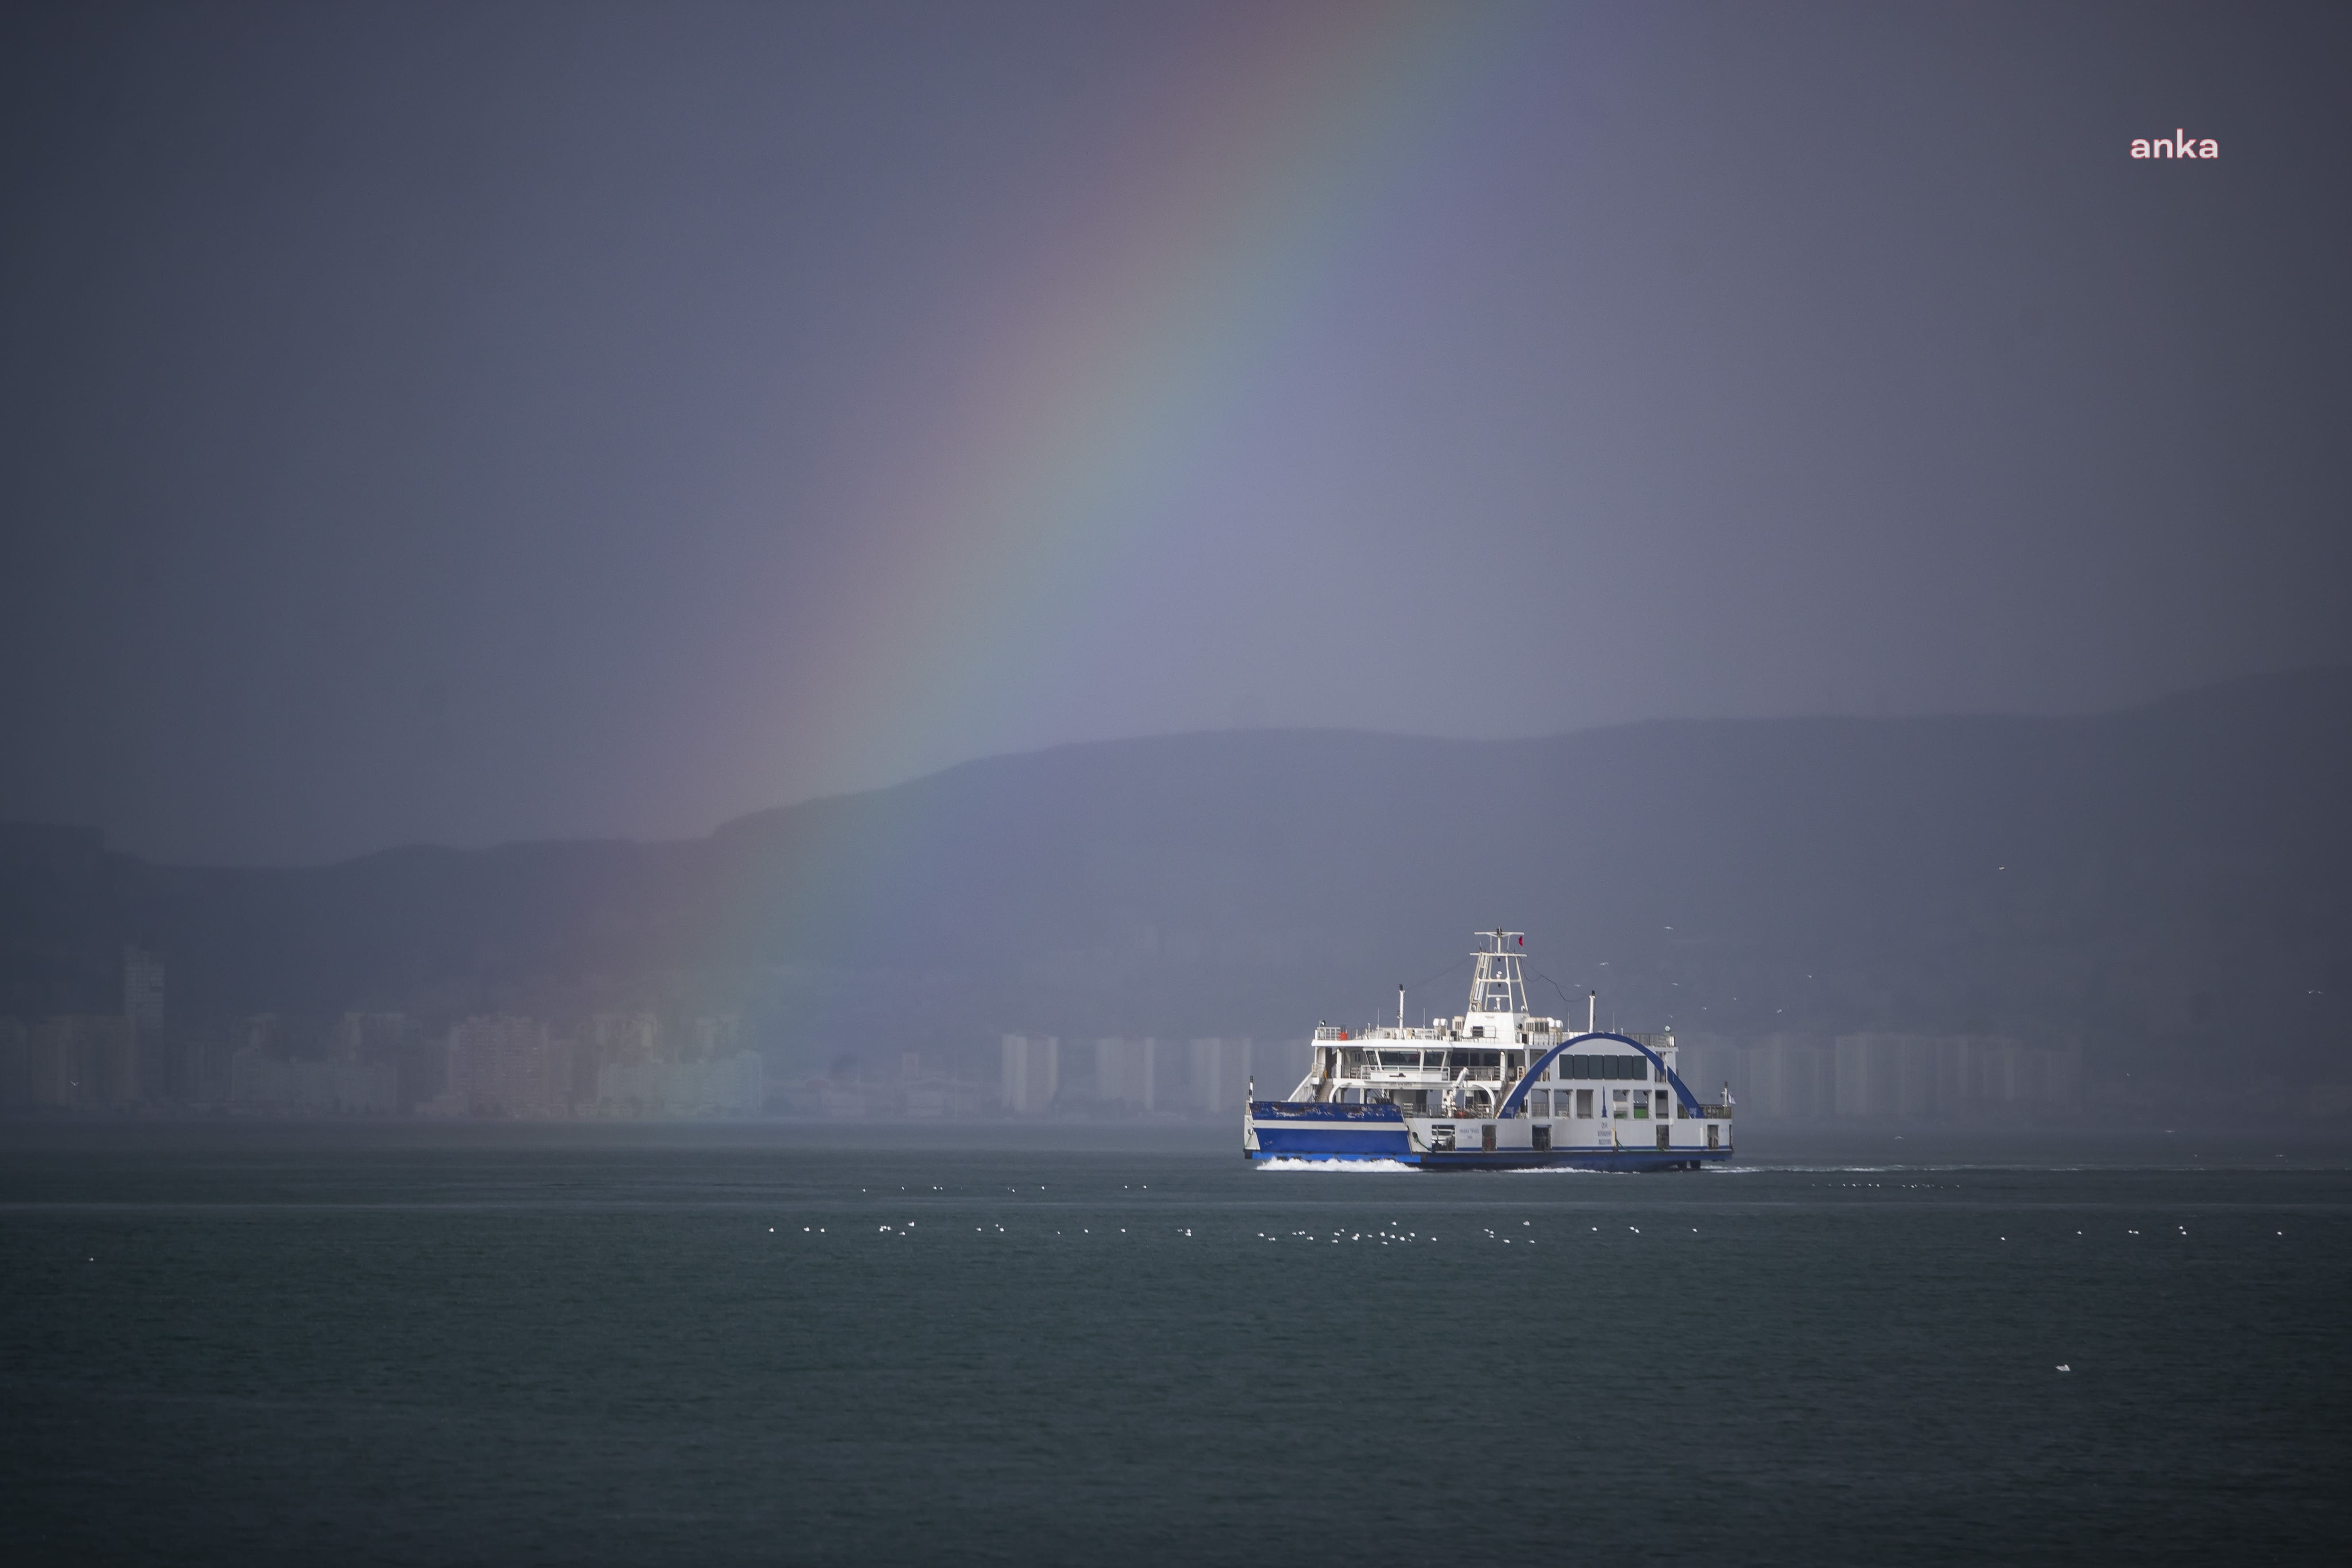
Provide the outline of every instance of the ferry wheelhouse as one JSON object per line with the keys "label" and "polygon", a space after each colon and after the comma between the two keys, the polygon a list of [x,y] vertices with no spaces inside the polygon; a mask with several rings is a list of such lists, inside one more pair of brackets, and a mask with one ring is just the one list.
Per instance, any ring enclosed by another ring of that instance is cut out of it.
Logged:
{"label": "ferry wheelhouse", "polygon": [[1732,1155],[1732,1106],[1727,1089],[1717,1102],[1703,1101],[1682,1079],[1673,1035],[1598,1031],[1592,994],[1583,1028],[1528,1011],[1524,982],[1522,933],[1499,930],[1478,933],[1468,1003],[1464,1014],[1408,1027],[1401,987],[1397,1025],[1317,1028],[1309,1071],[1286,1100],[1246,1101],[1244,1152],[1253,1161],[1384,1161],[1433,1168],[1518,1168],[1560,1166],[1615,1170],[1696,1169]]}

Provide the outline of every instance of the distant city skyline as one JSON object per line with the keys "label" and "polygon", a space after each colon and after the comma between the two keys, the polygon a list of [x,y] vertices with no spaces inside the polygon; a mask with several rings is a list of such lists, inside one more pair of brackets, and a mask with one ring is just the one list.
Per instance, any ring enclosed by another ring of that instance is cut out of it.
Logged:
{"label": "distant city skyline", "polygon": [[[2352,63],[2352,18],[2337,7],[1347,5],[10,8],[0,25],[0,819],[90,823],[135,853],[197,863],[310,864],[404,844],[699,835],[741,814],[1049,744],[1231,727],[1307,725],[1486,739],[1659,718],[2105,710],[2255,672],[2352,662],[2352,544],[2339,433],[2352,424],[2352,248],[2337,89]],[[2134,159],[2131,142],[2179,126],[2227,156]]]}

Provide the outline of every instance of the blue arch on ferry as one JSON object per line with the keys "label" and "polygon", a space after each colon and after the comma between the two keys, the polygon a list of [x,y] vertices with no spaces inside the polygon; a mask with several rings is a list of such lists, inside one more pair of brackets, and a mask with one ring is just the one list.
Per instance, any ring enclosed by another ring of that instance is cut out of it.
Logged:
{"label": "blue arch on ferry", "polygon": [[1529,1069],[1505,1098],[1496,1112],[1497,1121],[1516,1115],[1531,1087],[1554,1060],[1575,1046],[1603,1040],[1612,1041],[1633,1047],[1656,1066],[1660,1077],[1668,1083],[1689,1115],[1695,1118],[1702,1114],[1700,1104],[1678,1076],[1666,1067],[1659,1054],[1641,1042],[1621,1034],[1596,1031],[1572,1037],[1549,1049],[1529,1066]]}

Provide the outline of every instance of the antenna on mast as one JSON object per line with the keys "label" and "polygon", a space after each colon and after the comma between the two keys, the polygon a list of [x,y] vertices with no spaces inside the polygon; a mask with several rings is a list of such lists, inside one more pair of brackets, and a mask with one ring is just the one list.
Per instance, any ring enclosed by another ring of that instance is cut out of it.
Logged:
{"label": "antenna on mast", "polygon": [[1524,1016],[1528,1012],[1522,967],[1523,933],[1497,929],[1475,933],[1478,945],[1473,955],[1475,962],[1467,1009],[1472,1014]]}

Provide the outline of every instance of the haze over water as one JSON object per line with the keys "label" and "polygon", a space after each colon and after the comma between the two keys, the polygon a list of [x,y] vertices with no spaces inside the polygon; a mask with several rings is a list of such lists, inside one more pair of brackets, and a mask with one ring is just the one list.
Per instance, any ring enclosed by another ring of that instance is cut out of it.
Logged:
{"label": "haze over water", "polygon": [[2332,1150],[2176,1134],[2093,1144],[1881,1136],[1758,1147],[1738,1168],[1669,1177],[1252,1170],[1223,1133],[1124,1129],[547,1128],[55,1130],[13,1139],[0,1159],[0,1315],[12,1362],[0,1453],[14,1495],[0,1543],[17,1561],[1027,1562],[1545,1560],[1585,1554],[1776,1562],[2278,1559],[2341,1539],[2352,1175]]}
{"label": "haze over water", "polygon": [[[2216,5],[1365,0],[318,3],[13,0],[0,24],[0,1563],[2270,1563],[2343,1552],[2352,1211],[2352,5],[2305,0]],[[1677,1037],[1685,1081],[1736,1106],[1737,1168],[1647,1177],[1249,1169],[1235,1126],[1244,1098],[1297,1091],[1311,1028],[1454,1015],[1472,931],[1524,933],[1534,1009]]]}

